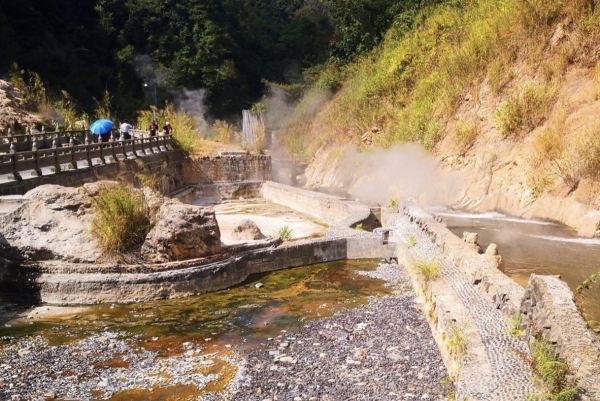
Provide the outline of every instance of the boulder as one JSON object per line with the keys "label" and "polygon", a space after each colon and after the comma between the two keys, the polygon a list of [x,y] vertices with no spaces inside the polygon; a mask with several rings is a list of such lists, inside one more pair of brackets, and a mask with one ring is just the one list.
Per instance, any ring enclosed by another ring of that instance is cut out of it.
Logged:
{"label": "boulder", "polygon": [[256,223],[249,219],[245,219],[239,224],[234,228],[233,232],[232,237],[237,240],[250,241],[260,240],[266,238],[259,228]]}
{"label": "boulder", "polygon": [[2,248],[9,253],[5,256],[11,259],[40,260],[58,259],[76,262],[94,262],[101,256],[101,252],[96,241],[90,234],[93,215],[93,207],[89,197],[84,190],[54,185],[42,185],[28,192],[25,196],[25,201],[16,209],[0,217],[0,236],[4,238]]}
{"label": "boulder", "polygon": [[480,253],[481,249],[478,243],[478,235],[477,233],[469,232],[463,232],[463,238],[462,238],[464,242],[472,247],[476,252]]}
{"label": "boulder", "polygon": [[176,200],[168,200],[160,208],[157,222],[147,236],[141,251],[143,257],[152,262],[165,262],[198,258],[220,253],[221,249],[220,233],[213,209],[184,204]]}

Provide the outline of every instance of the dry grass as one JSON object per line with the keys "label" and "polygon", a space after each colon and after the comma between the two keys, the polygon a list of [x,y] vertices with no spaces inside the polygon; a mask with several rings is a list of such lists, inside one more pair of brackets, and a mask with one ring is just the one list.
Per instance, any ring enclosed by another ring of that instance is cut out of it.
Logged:
{"label": "dry grass", "polygon": [[[568,64],[574,62],[591,62],[600,36],[600,7],[589,7],[590,0],[558,1],[526,0],[475,0],[466,2],[443,2],[420,10],[413,28],[405,32],[394,27],[389,31],[381,45],[371,53],[342,68],[343,84],[327,108],[309,119],[315,124],[307,124],[305,119],[297,121],[288,128],[293,134],[287,142],[292,152],[301,154],[325,144],[340,142],[360,143],[360,137],[375,125],[383,130],[376,140],[378,145],[389,146],[398,142],[415,141],[432,150],[442,137],[442,130],[464,98],[466,93],[478,93],[479,86],[487,80],[495,94],[501,94],[517,76],[516,71],[541,72],[545,83],[551,78],[553,84],[521,89],[516,95],[512,95],[499,113],[504,135],[517,139],[543,122],[552,103],[554,81],[560,81]],[[567,34],[557,47],[549,48],[548,43],[559,23],[570,18],[575,22],[566,26]]]}
{"label": "dry grass", "polygon": [[476,121],[469,121],[458,125],[455,132],[455,140],[457,144],[460,148],[462,152],[466,152],[474,143],[478,135],[479,132]]}
{"label": "dry grass", "polygon": [[556,90],[553,85],[544,85],[528,84],[514,91],[499,107],[496,114],[496,118],[499,124],[501,132],[506,138],[510,137],[518,139],[538,126],[546,119],[554,102]]}
{"label": "dry grass", "polygon": [[120,254],[135,250],[142,244],[151,227],[150,222],[148,207],[142,194],[132,188],[122,185],[112,187],[105,187],[92,199],[96,209],[96,215],[93,221],[92,233],[98,240],[103,251],[108,254]]}

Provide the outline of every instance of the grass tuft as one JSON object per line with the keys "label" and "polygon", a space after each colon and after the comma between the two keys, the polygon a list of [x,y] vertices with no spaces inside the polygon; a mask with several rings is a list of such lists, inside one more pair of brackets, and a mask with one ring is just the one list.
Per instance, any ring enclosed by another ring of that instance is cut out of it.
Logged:
{"label": "grass tuft", "polygon": [[418,241],[416,236],[415,235],[411,235],[407,240],[406,243],[409,248],[411,248],[417,245]]}
{"label": "grass tuft", "polygon": [[569,368],[567,364],[560,359],[558,353],[550,343],[544,339],[535,339],[532,346],[533,365],[534,369],[542,380],[547,394],[533,395],[531,399],[554,401],[575,401],[579,392],[575,384],[569,378]]}
{"label": "grass tuft", "polygon": [[281,241],[286,242],[290,241],[293,237],[293,231],[289,226],[285,225],[280,228],[278,232],[278,237]]}
{"label": "grass tuft", "polygon": [[143,195],[137,191],[123,185],[102,188],[98,195],[92,198],[97,212],[92,224],[92,233],[98,240],[103,251],[108,254],[117,254],[132,251],[141,246],[151,227],[148,208]]}
{"label": "grass tuft", "polygon": [[522,333],[521,327],[523,320],[523,315],[519,312],[514,315],[510,320],[510,325],[508,329],[507,330],[508,334],[510,334],[520,339],[523,335],[523,331]]}
{"label": "grass tuft", "polygon": [[440,277],[442,267],[440,263],[436,261],[430,260],[432,261],[425,261],[423,260],[415,262],[414,266],[418,274],[423,278],[426,283],[433,281]]}
{"label": "grass tuft", "polygon": [[540,125],[546,118],[550,111],[554,99],[555,91],[554,87],[549,85],[539,85],[529,84],[518,89],[514,92],[501,104],[496,113],[496,119],[499,124],[501,132],[505,138],[519,138]]}

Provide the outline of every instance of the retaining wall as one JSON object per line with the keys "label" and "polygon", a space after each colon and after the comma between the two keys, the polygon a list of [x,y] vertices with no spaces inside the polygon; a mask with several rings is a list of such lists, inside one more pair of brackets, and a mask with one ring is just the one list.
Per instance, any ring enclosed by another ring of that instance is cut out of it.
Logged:
{"label": "retaining wall", "polygon": [[[488,255],[481,255],[446,228],[443,224],[421,209],[414,207],[404,208],[403,215],[386,211],[381,215],[384,225],[392,227],[398,224],[402,218],[407,218],[421,229],[442,251],[444,256],[456,266],[469,280],[474,287],[480,289],[494,305],[504,313],[505,318],[511,319],[520,313],[524,316],[522,329],[530,341],[541,335],[554,345],[559,355],[569,366],[571,372],[575,377],[582,392],[581,399],[585,401],[600,400],[600,344],[598,337],[588,326],[577,307],[573,294],[566,283],[556,276],[548,276],[532,275],[527,288],[523,288],[499,270],[493,257]],[[464,311],[460,310],[442,282],[431,287],[430,314],[433,331],[447,332],[448,328],[462,319],[466,319]],[[475,352],[470,349],[468,357],[476,359],[481,357],[479,352],[481,340],[473,336],[469,341],[470,346],[475,346]],[[398,252],[399,259],[406,259],[411,251],[399,247]],[[472,372],[466,373],[460,370],[461,377],[474,376]],[[485,366],[471,361],[467,366]]]}
{"label": "retaining wall", "polygon": [[266,155],[257,155],[245,153],[225,153],[218,156],[199,157],[191,156],[184,160],[182,172],[182,181],[186,185],[210,184],[220,182],[266,181],[270,180],[272,175],[271,166],[271,157]]}
{"label": "retaining wall", "polygon": [[366,222],[374,218],[369,207],[357,202],[330,195],[297,188],[286,185],[273,182],[265,182],[261,189],[262,195],[266,200],[286,206],[304,214],[311,216],[332,225],[348,227],[361,223]]}
{"label": "retaining wall", "polygon": [[83,274],[71,273],[42,273],[35,279],[39,288],[41,301],[52,304],[60,304],[125,303],[190,296],[225,289],[243,282],[250,275],[306,265],[349,259],[366,259],[380,256],[383,251],[382,237],[373,238],[370,244],[379,246],[368,250],[358,245],[359,241],[350,241],[346,238],[336,238],[314,239],[273,247],[244,252],[226,259],[191,267],[186,261],[181,263],[182,268],[177,268],[176,263],[171,263],[169,269],[164,271],[139,273],[87,273]]}
{"label": "retaining wall", "polygon": [[582,390],[581,399],[585,401],[600,400],[600,341],[595,333],[590,330],[580,313],[575,303],[574,296],[568,285],[557,276],[544,276],[533,274],[530,279],[521,307],[521,311],[523,318],[522,328],[531,341],[541,335],[554,345],[562,359],[568,364],[570,370],[578,380],[578,387]]}

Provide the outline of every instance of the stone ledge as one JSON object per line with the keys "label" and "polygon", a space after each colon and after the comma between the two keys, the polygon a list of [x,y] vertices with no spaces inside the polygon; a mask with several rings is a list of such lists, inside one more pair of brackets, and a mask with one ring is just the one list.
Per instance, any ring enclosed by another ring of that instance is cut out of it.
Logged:
{"label": "stone ledge", "polygon": [[348,227],[363,223],[369,223],[374,217],[369,207],[358,202],[331,195],[321,193],[298,188],[269,181],[264,183],[261,189],[262,195],[266,200],[286,206],[304,214],[308,215],[323,221],[330,225]]}
{"label": "stone ledge", "polygon": [[572,291],[558,276],[544,276],[533,274],[530,278],[521,306],[521,312],[524,318],[523,327],[527,336],[532,340],[538,336],[542,336],[554,345],[560,356],[568,365],[578,382],[578,387],[582,390],[581,399],[585,401],[600,400],[600,341],[596,335],[588,326],[578,310]]}

